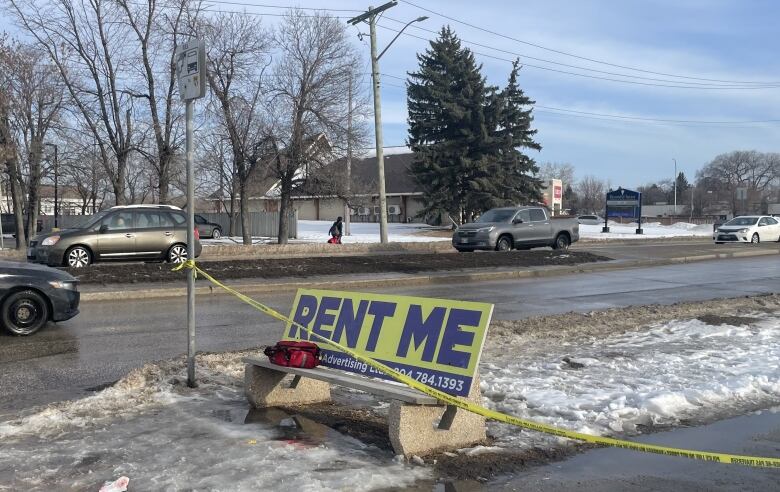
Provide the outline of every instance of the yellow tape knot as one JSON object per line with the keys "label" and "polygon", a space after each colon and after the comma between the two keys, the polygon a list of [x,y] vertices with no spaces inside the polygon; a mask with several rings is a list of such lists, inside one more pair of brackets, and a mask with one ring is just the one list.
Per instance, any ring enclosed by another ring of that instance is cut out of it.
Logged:
{"label": "yellow tape knot", "polygon": [[171,270],[175,272],[182,270],[186,268],[186,269],[197,270],[196,264],[194,259],[188,259],[181,263],[180,263]]}

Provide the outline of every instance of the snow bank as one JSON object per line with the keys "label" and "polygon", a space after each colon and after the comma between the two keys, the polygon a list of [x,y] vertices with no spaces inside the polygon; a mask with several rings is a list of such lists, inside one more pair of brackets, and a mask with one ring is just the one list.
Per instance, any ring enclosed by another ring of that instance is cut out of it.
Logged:
{"label": "snow bank", "polygon": [[[431,476],[429,468],[406,465],[389,453],[302,418],[278,410],[250,411],[242,392],[243,352],[198,356],[199,389],[190,390],[182,383],[186,371],[183,359],[151,364],[132,372],[112,387],[82,400],[55,404],[35,413],[0,423],[0,490],[96,490],[103,481],[126,475],[137,490],[290,490],[366,490],[406,487]],[[706,422],[780,404],[780,316],[756,314],[741,326],[711,325],[697,320],[675,321],[614,335],[587,336],[580,334],[554,339],[502,333],[502,342],[487,345],[480,370],[484,405],[503,412],[578,431],[602,435],[632,435],[650,427],[676,426],[682,422]],[[560,446],[567,440],[526,431],[505,424],[489,423],[489,431],[499,448],[523,449],[535,446]],[[487,450],[479,447],[471,452],[478,454]]]}
{"label": "snow bank", "polygon": [[[425,232],[442,231],[442,227],[434,227],[426,224],[412,223],[388,223],[388,238],[390,242],[426,242],[451,241],[451,236],[447,233],[445,237],[426,235]],[[289,240],[291,244],[297,242],[314,243],[325,243],[330,237],[328,233],[333,221],[298,220],[298,239]],[[350,235],[341,237],[344,244],[379,243],[379,223],[350,223]],[[224,237],[218,240],[205,239],[202,241],[205,246],[223,244],[241,244],[241,237]],[[263,238],[257,237],[253,239],[253,243],[260,244],[270,241],[272,238]]]}
{"label": "snow bank", "polygon": [[[483,395],[490,407],[503,412],[595,435],[641,432],[641,426],[672,426],[689,419],[703,421],[719,416],[734,416],[754,408],[764,408],[780,403],[780,318],[766,318],[750,326],[711,326],[696,320],[672,322],[647,330],[606,337],[582,338],[549,345],[542,349],[505,355],[485,354],[481,374]],[[495,425],[491,428],[503,446],[522,446],[528,444],[527,434],[509,426]]]}
{"label": "snow bank", "polygon": [[[441,237],[429,236],[421,233],[442,230],[440,228],[418,223],[388,223],[388,239],[392,242],[416,242],[451,241],[451,237]],[[298,239],[317,242],[326,242],[329,237],[328,232],[333,222],[328,221],[315,221],[299,220],[298,225]],[[342,237],[342,243],[379,243],[379,223],[356,223],[352,222],[350,226],[351,235]]]}
{"label": "snow bank", "polygon": [[597,239],[649,239],[679,237],[711,237],[713,230],[711,224],[698,225],[689,223],[680,222],[670,225],[663,225],[658,222],[648,222],[642,224],[643,234],[638,236],[635,232],[637,226],[636,223],[630,224],[620,224],[609,222],[610,232],[605,234],[601,232],[603,225],[594,225],[580,224],[580,234],[581,238]]}
{"label": "snow bank", "polygon": [[[391,454],[302,418],[291,419],[281,411],[271,410],[266,413],[249,410],[241,385],[243,365],[236,353],[198,357],[199,388],[191,391],[181,384],[186,372],[183,360],[151,364],[133,372],[114,386],[86,399],[53,405],[32,415],[0,424],[0,440],[4,445],[0,457],[0,490],[97,490],[103,482],[124,475],[130,477],[134,490],[370,490],[394,487],[405,487],[431,474],[426,468],[407,465],[393,459]],[[299,423],[306,431],[299,435],[295,431]]]}

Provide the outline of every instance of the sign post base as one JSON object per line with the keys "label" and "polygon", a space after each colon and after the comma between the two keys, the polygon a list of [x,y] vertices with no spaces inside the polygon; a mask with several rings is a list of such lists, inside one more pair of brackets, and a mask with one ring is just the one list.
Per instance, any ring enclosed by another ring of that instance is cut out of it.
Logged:
{"label": "sign post base", "polygon": [[608,233],[610,232],[610,228],[606,226],[603,227],[601,232],[604,233]]}
{"label": "sign post base", "polygon": [[637,228],[636,230],[636,234],[639,235],[643,234],[643,229],[641,228]]}

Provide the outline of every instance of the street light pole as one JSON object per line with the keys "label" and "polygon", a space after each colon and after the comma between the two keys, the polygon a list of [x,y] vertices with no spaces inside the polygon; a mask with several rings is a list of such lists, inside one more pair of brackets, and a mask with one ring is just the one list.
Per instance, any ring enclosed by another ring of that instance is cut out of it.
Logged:
{"label": "street light pole", "polygon": [[59,213],[58,200],[58,144],[45,143],[44,145],[53,147],[54,151],[54,209],[53,213],[54,217],[54,229],[58,228],[58,217]]}
{"label": "street light pole", "polygon": [[673,158],[674,164],[674,211],[675,217],[677,214],[677,162],[675,158]]}
{"label": "street light pole", "polygon": [[55,143],[54,148],[54,227],[58,229],[58,218],[59,214],[58,197],[58,147]]}
{"label": "street light pole", "polygon": [[378,176],[378,187],[380,214],[380,243],[388,243],[387,222],[387,213],[383,148],[383,139],[381,115],[381,96],[380,85],[379,60],[393,43],[410,24],[428,19],[423,16],[411,21],[404,26],[378,56],[377,53],[376,26],[377,15],[384,11],[397,5],[397,0],[394,0],[376,8],[370,6],[368,11],[347,21],[350,25],[356,25],[362,22],[368,22],[370,35],[370,48],[372,68],[372,82],[374,109],[376,152]]}

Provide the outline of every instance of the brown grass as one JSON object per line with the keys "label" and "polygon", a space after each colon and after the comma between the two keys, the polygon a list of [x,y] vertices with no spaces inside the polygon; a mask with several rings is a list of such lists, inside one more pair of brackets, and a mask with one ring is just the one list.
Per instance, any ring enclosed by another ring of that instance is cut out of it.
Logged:
{"label": "brown grass", "polygon": [[324,243],[290,244],[285,245],[271,244],[265,244],[248,246],[240,245],[228,245],[208,246],[203,249],[202,259],[242,257],[263,258],[325,256],[333,256],[363,254],[374,254],[407,252],[426,253],[450,253],[455,251],[450,243],[442,241],[440,242],[415,242],[379,244],[381,243],[335,245]]}

